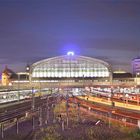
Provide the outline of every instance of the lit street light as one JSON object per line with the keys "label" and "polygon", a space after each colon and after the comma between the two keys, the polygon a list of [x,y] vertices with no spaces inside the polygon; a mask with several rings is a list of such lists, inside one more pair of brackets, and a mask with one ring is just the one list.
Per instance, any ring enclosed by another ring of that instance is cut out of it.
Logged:
{"label": "lit street light", "polygon": [[139,81],[138,83],[138,79],[140,74],[138,71],[136,74],[136,85],[138,85]]}
{"label": "lit street light", "polygon": [[68,110],[69,106],[68,101],[69,97],[67,93],[66,98],[66,118],[67,126],[68,128],[69,119]]}
{"label": "lit street light", "polygon": [[137,97],[137,105],[139,105],[139,87],[138,89],[136,85],[135,87],[135,93]]}
{"label": "lit street light", "polygon": [[[35,104],[34,89],[34,87],[32,87],[32,102],[31,106],[32,112],[34,114]],[[34,115],[32,117],[32,125],[34,131],[35,128],[35,119]]]}
{"label": "lit street light", "polygon": [[123,102],[125,106],[125,90],[123,88]]}
{"label": "lit street light", "polygon": [[129,95],[127,94],[125,95],[126,99],[126,107],[128,104],[128,99]]}

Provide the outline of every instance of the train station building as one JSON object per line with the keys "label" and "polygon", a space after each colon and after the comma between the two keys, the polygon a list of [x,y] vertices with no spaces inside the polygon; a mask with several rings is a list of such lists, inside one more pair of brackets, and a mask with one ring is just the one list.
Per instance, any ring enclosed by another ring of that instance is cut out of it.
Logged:
{"label": "train station building", "polygon": [[35,86],[34,84],[41,86],[46,84],[51,86],[53,85],[57,85],[58,86],[59,84],[67,86],[70,85],[74,86],[78,85],[82,86],[103,85],[120,85],[124,84],[131,85],[139,85],[139,80],[140,78],[136,77],[137,78],[133,77],[131,73],[117,73],[113,72],[111,65],[109,63],[99,59],[85,56],[77,55],[76,55],[72,52],[68,52],[67,55],[58,56],[41,60],[36,62],[31,65],[26,66],[26,72],[22,72],[14,74],[12,72],[10,76],[9,77],[9,72],[7,75],[7,69],[3,71],[2,76],[2,85],[8,85],[10,84],[15,85],[19,85],[19,83],[24,86]]}
{"label": "train station building", "polygon": [[46,82],[51,80],[58,81],[64,81],[79,82],[84,80],[88,81],[88,80],[93,82],[96,81],[100,82],[101,81],[108,82],[112,82],[112,69],[109,63],[106,62],[102,60],[94,58],[84,56],[76,55],[72,52],[68,52],[67,55],[59,56],[46,59],[33,63],[30,67],[30,81],[33,82]]}

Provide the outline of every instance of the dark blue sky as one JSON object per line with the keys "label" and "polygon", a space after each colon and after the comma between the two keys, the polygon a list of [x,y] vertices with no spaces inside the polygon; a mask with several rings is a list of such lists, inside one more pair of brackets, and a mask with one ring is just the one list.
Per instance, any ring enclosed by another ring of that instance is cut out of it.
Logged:
{"label": "dark blue sky", "polygon": [[46,58],[60,55],[64,55],[69,50],[73,50],[76,54],[88,56],[102,59],[112,64],[114,69],[118,69],[120,68],[124,70],[131,71],[131,60],[136,56],[140,55],[140,0],[0,0],[0,71],[4,70],[5,64],[6,64],[15,71],[24,71],[27,63],[32,63],[38,60]]}

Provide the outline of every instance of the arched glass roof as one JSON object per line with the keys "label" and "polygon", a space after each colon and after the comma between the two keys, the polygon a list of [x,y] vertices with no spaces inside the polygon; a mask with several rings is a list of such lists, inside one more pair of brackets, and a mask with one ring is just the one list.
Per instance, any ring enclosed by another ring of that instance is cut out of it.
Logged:
{"label": "arched glass roof", "polygon": [[107,62],[97,59],[83,56],[75,55],[63,55],[65,56],[60,56],[46,59],[39,61],[35,63],[31,66],[31,77],[34,78],[41,78],[56,77],[60,78],[67,77],[110,77],[111,74],[112,76],[112,71],[110,66]]}

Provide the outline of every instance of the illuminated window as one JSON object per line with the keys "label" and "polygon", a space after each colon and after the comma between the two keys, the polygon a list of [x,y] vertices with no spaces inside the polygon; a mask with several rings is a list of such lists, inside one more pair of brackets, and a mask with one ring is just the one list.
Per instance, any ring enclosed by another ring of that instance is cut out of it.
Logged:
{"label": "illuminated window", "polygon": [[[50,77],[71,77],[83,77],[84,74],[84,77],[108,77],[110,76],[109,71],[109,65],[108,67],[105,65],[99,62],[95,58],[95,60],[90,58],[90,59],[82,57],[83,56],[78,56],[78,57],[74,55],[75,56],[69,57],[71,56],[64,56],[53,58],[49,60],[46,60],[46,63],[45,60],[36,65],[33,69],[32,77],[38,77],[36,78],[43,77],[45,78]],[[69,54],[72,55],[72,53]]]}

